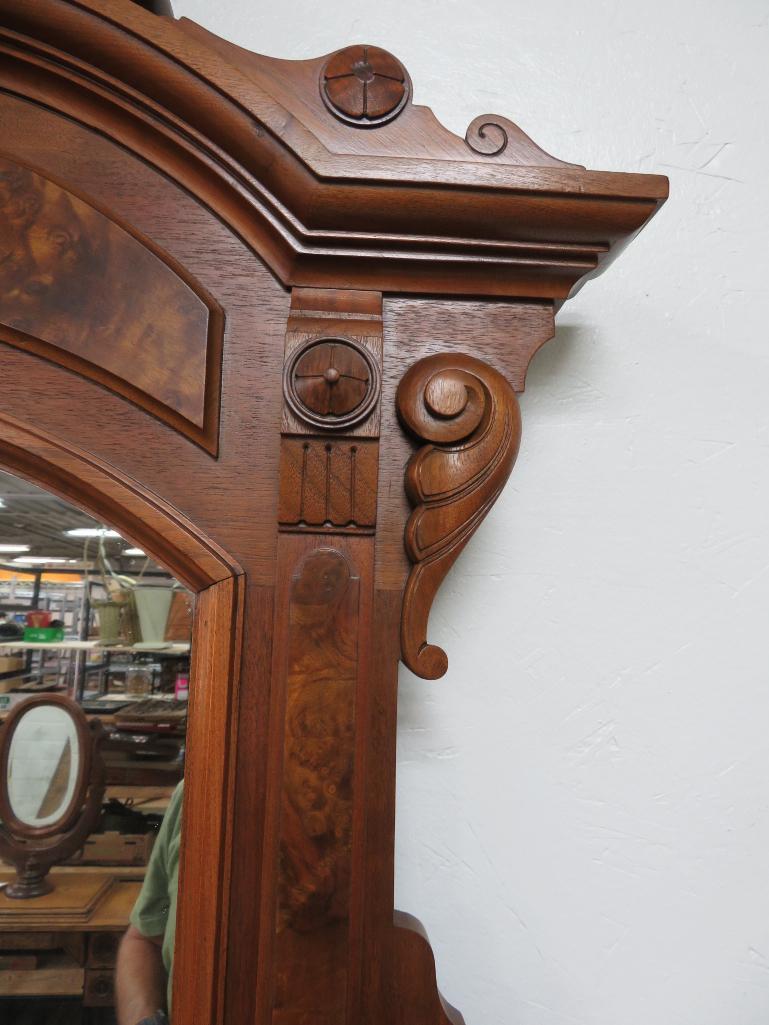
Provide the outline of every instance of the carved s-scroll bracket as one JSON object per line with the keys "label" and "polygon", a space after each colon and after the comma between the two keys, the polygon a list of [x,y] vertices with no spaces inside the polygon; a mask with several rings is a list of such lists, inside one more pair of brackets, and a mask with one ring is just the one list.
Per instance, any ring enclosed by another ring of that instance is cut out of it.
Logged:
{"label": "carved s-scroll bracket", "polygon": [[426,641],[429,612],[440,584],[502,490],[514,465],[520,443],[521,421],[517,397],[506,379],[487,363],[465,354],[439,354],[420,360],[406,372],[398,388],[396,400],[400,420],[413,435],[427,442],[408,462],[405,482],[407,494],[414,508],[405,528],[405,547],[413,565],[405,588],[401,625],[402,660],[415,673],[425,679],[438,679],[448,670],[447,653]]}

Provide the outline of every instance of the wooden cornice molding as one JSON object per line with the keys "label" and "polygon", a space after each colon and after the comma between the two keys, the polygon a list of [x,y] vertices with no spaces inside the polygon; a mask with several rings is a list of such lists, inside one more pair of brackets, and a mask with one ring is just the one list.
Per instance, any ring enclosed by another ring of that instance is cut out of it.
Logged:
{"label": "wooden cornice molding", "polygon": [[[429,109],[412,104],[408,75],[394,56],[361,45],[309,61],[283,61],[250,53],[185,20],[157,17],[128,0],[0,0],[0,88],[26,101],[53,108],[120,143],[177,180],[235,230],[288,286],[325,287],[343,277],[351,287],[389,292],[541,299],[560,303],[605,266],[650,219],[667,196],[667,179],[661,176],[588,171],[549,156],[511,122],[501,116],[483,115],[472,122],[465,141],[442,127]],[[371,89],[372,117],[362,110]]]}

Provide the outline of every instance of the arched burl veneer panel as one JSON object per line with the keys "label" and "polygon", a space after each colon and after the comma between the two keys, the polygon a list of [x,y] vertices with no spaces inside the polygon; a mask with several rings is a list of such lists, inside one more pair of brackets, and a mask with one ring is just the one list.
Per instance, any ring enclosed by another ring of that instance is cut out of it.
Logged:
{"label": "arched burl veneer panel", "polygon": [[[495,500],[513,467],[522,428],[517,402],[532,355],[551,336],[558,307],[642,228],[667,195],[663,177],[592,172],[547,155],[509,119],[482,114],[459,139],[413,102],[410,76],[396,56],[364,43],[310,61],[286,62],[249,53],[195,26],[121,0],[0,0],[0,431],[0,463],[69,496],[144,544],[199,590],[195,703],[191,723],[174,1015],[180,1025],[440,1025],[462,1019],[438,994],[432,953],[420,924],[392,909],[397,659],[427,678],[446,671],[446,654],[428,643],[428,611],[440,582]],[[165,2],[143,4],[168,16]]]}
{"label": "arched burl veneer panel", "polygon": [[218,306],[168,263],[147,240],[128,233],[106,215],[52,181],[0,154],[0,297],[3,313],[2,338],[6,343],[35,352],[94,379],[138,403],[216,454],[219,410],[219,375],[223,322]]}

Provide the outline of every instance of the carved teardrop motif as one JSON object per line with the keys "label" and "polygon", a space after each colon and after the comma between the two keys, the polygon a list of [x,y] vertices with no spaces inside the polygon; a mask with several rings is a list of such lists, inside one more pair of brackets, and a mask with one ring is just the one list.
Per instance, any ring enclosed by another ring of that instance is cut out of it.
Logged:
{"label": "carved teardrop motif", "polygon": [[397,394],[398,413],[406,429],[427,442],[409,461],[406,471],[406,491],[414,509],[406,525],[405,546],[413,566],[405,588],[401,626],[402,660],[414,673],[429,680],[443,676],[449,663],[443,649],[426,641],[429,611],[440,584],[504,487],[517,457],[521,433],[521,419],[516,395],[504,377],[487,363],[464,354],[439,354],[425,358],[412,366],[400,383]]}

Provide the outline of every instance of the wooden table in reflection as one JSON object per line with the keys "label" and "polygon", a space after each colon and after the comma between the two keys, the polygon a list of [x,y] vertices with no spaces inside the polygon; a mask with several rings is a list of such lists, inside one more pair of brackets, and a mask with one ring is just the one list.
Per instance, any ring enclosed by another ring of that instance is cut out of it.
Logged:
{"label": "wooden table in reflection", "polygon": [[[114,1002],[114,969],[118,943],[129,922],[129,916],[140,889],[145,868],[73,868],[61,867],[51,873],[57,888],[54,893],[34,900],[39,909],[73,885],[83,873],[112,876],[112,884],[93,909],[86,921],[61,927],[42,916],[29,916],[29,921],[9,925],[0,919],[0,965],[11,951],[37,955],[37,966],[25,968],[0,968],[0,1000],[23,997],[80,997],[84,1008],[111,1008]],[[13,871],[0,870],[0,885],[13,878]],[[0,1003],[0,1019],[6,1019]],[[19,916],[24,918],[24,908],[20,907]],[[20,901],[19,905],[32,904]]]}

